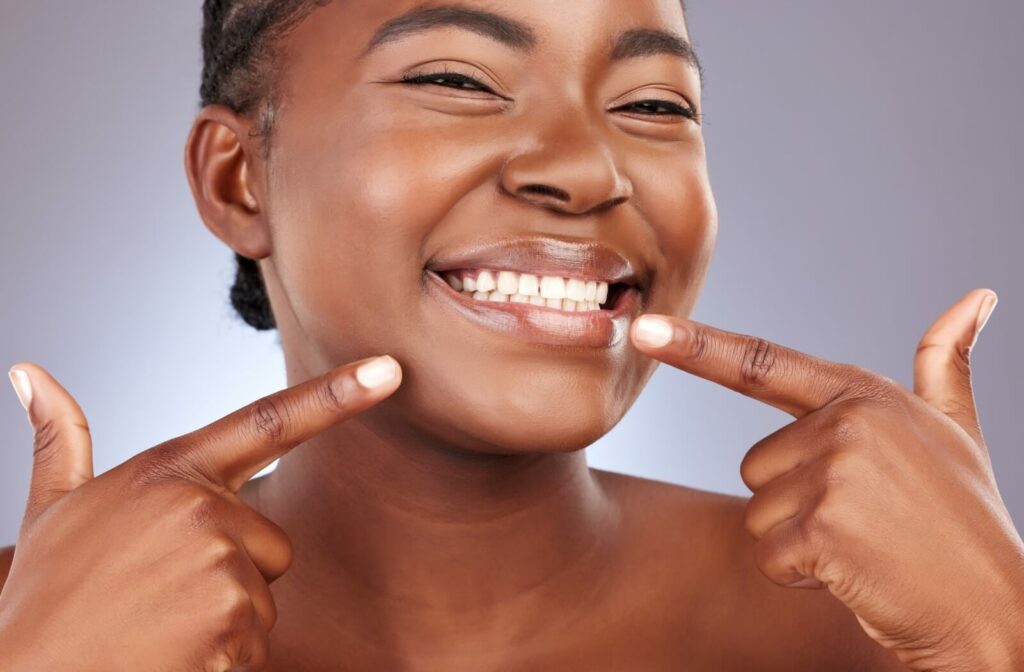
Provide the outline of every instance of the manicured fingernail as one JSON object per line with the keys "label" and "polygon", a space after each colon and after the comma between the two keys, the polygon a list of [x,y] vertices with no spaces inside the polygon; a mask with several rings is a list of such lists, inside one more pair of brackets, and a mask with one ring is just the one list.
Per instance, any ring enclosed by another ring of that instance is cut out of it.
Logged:
{"label": "manicured fingernail", "polygon": [[28,374],[23,369],[12,368],[9,372],[9,377],[20,402],[26,411],[28,411],[33,395],[31,383]]}
{"label": "manicured fingernail", "polygon": [[636,339],[641,343],[650,347],[661,347],[666,345],[672,340],[674,331],[673,326],[665,320],[657,317],[644,315],[637,319],[636,324]]}
{"label": "manicured fingernail", "polygon": [[987,294],[983,300],[978,314],[972,346],[976,342],[979,335],[986,324],[994,309],[998,301],[996,294]]}
{"label": "manicured fingernail", "polygon": [[397,362],[390,356],[386,355],[374,359],[359,366],[356,371],[356,379],[362,386],[372,389],[381,386],[394,380],[397,376],[398,371]]}

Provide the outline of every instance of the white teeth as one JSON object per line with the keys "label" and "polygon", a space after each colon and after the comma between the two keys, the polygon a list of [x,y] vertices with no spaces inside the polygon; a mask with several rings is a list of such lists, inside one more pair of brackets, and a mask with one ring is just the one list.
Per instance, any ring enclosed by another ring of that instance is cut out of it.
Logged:
{"label": "white teeth", "polygon": [[518,293],[527,296],[537,296],[540,294],[539,285],[539,280],[538,276],[524,273],[519,276]]}
{"label": "white teeth", "polygon": [[563,299],[566,295],[565,278],[550,276],[542,276],[540,283],[540,295],[547,299]]}
{"label": "white teeth", "polygon": [[586,282],[582,280],[574,278],[570,278],[566,285],[566,297],[576,302],[583,301],[586,295]]}
{"label": "white teeth", "polygon": [[497,288],[502,294],[511,295],[518,293],[519,281],[518,274],[513,272],[505,271],[500,271],[497,276]]}
{"label": "white teeth", "polygon": [[477,291],[491,292],[495,290],[497,286],[494,276],[490,271],[481,271],[477,277]]}
{"label": "white teeth", "polygon": [[609,282],[522,273],[511,271],[496,271],[480,270],[475,272],[475,278],[469,275],[475,271],[442,273],[443,278],[453,289],[475,300],[518,303],[524,303],[569,311],[599,311],[608,300]]}

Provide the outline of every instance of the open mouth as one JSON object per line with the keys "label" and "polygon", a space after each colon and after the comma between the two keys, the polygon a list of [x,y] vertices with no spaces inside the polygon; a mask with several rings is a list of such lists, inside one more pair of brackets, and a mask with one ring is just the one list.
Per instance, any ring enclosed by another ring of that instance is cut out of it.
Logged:
{"label": "open mouth", "polygon": [[569,277],[558,275],[544,275],[506,270],[478,269],[453,269],[439,274],[453,290],[474,301],[505,303],[519,303],[566,312],[580,312],[613,310],[624,293],[633,286],[627,282],[618,282],[595,278]]}
{"label": "open mouth", "polygon": [[487,329],[538,344],[604,349],[625,341],[629,324],[641,308],[642,289],[650,282],[646,265],[635,265],[625,253],[606,243],[547,235],[473,242],[456,248],[449,248],[428,260],[424,268],[425,288],[429,296],[440,301],[456,315]]}

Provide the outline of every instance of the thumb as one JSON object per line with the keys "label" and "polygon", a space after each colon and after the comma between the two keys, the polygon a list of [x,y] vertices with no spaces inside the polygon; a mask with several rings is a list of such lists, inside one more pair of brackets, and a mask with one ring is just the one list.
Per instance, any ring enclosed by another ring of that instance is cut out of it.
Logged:
{"label": "thumb", "polygon": [[60,497],[93,478],[92,441],[88,423],[78,403],[47,371],[31,363],[18,363],[9,372],[9,376],[26,411],[34,433],[33,466],[28,500],[25,511],[24,522],[32,520]]}
{"label": "thumb", "polygon": [[957,423],[979,444],[984,444],[973,393],[970,364],[970,354],[980,332],[997,303],[997,295],[990,288],[970,291],[934,322],[921,339],[916,352],[914,366],[914,385],[916,394],[937,408]]}

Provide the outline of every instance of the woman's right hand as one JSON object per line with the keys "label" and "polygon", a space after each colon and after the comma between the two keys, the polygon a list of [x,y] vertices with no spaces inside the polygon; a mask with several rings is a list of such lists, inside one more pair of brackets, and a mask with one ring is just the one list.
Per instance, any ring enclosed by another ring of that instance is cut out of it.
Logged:
{"label": "woman's right hand", "polygon": [[388,397],[401,383],[401,369],[388,356],[358,361],[261,399],[205,427],[150,448],[100,476],[93,477],[91,437],[84,413],[71,395],[42,368],[29,363],[15,365],[31,379],[27,410],[35,435],[31,488],[9,577],[0,594],[0,668],[7,670],[100,670],[221,671],[233,669],[260,669],[268,657],[268,634],[277,617],[269,585],[289,567],[293,548],[281,528],[243,503],[235,493],[250,478],[288,450]]}

